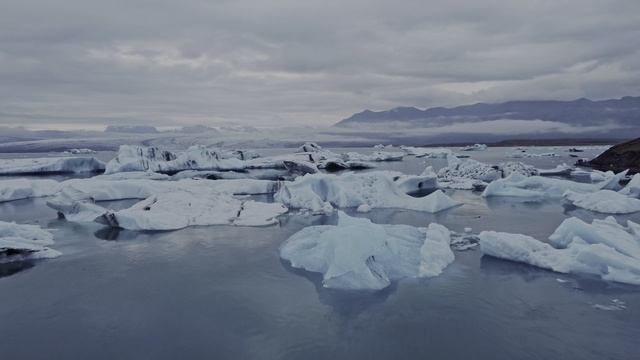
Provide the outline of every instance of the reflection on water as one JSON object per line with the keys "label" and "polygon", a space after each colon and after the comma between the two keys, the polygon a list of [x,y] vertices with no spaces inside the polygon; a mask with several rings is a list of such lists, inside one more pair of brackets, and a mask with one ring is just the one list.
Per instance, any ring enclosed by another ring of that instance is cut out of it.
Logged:
{"label": "reflection on water", "polygon": [[31,268],[35,265],[35,261],[31,261],[27,260],[28,261],[18,261],[6,263],[0,263],[0,278],[10,276],[27,269]]}

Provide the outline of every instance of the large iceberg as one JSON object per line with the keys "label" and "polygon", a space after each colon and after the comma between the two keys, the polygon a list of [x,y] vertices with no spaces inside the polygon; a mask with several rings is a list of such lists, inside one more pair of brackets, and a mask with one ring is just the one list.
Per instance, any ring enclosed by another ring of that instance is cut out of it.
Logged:
{"label": "large iceberg", "polygon": [[306,227],[292,236],[281,246],[280,256],[291,263],[292,267],[323,274],[323,286],[330,288],[362,290],[378,290],[389,286],[391,281],[409,277],[429,277],[438,275],[455,259],[450,247],[450,233],[444,226],[437,224],[430,224],[427,230],[406,225],[386,225],[374,224],[369,219],[349,217],[342,212],[338,212],[338,225],[326,225]]}
{"label": "large iceberg", "polygon": [[640,285],[640,225],[629,221],[626,227],[618,224],[614,218],[610,217],[604,220],[594,220],[591,225],[576,218],[566,219],[549,238],[550,243],[544,243],[530,236],[489,231],[482,232],[479,236],[481,249],[484,254],[508,260],[524,263],[562,273],[583,273],[596,275],[605,280]]}
{"label": "large iceberg", "polygon": [[130,145],[122,145],[119,149],[118,155],[113,159],[107,163],[105,173],[108,174],[120,172],[135,171],[149,171],[169,174],[173,174],[185,170],[243,170],[245,166],[244,162],[236,157],[225,156],[215,149],[209,149],[200,145],[196,145],[179,154],[153,147],[146,147]]}
{"label": "large iceberg", "polygon": [[588,183],[580,183],[568,180],[536,176],[526,177],[520,174],[514,173],[506,178],[493,181],[486,188],[483,194],[484,197],[499,196],[537,198],[562,198],[567,191],[571,191],[579,193],[588,193],[597,191],[603,189],[608,190],[615,189],[619,189],[619,182],[625,176],[625,172],[614,175],[599,183],[594,184]]}
{"label": "large iceberg", "polygon": [[20,178],[20,179],[0,180],[0,202],[12,201],[17,200],[38,197],[42,197],[54,195],[56,193],[60,190],[60,185],[57,181],[45,179],[39,179],[33,180]]}
{"label": "large iceberg", "polygon": [[36,225],[17,224],[8,222],[0,221],[0,263],[34,259],[51,258],[59,256],[59,252],[48,247],[54,243],[52,234]]}
{"label": "large iceberg", "polygon": [[628,214],[640,211],[640,199],[633,198],[615,191],[609,190],[601,190],[591,193],[578,193],[571,191],[567,191],[563,196],[565,200],[578,207],[597,212],[611,214]]}
{"label": "large iceberg", "polygon": [[235,198],[229,194],[213,191],[193,192],[181,190],[172,192],[155,194],[129,208],[113,212],[109,211],[99,217],[98,221],[113,226],[131,230],[173,230],[195,225],[228,225],[251,226],[263,226],[277,223],[277,216],[287,212],[287,208],[278,203],[262,203],[251,200],[243,200]]}
{"label": "large iceberg", "polygon": [[[275,199],[292,208],[306,209],[316,213],[325,213],[333,211],[334,207],[341,208],[358,207],[365,204],[372,208],[400,208],[419,211],[438,212],[461,204],[439,190],[427,196],[418,198],[407,195],[407,177],[394,172],[386,171],[376,171],[362,174],[349,173],[340,175],[312,174],[299,177],[294,181],[283,183],[281,189],[275,194]],[[396,182],[400,180],[400,185]]]}
{"label": "large iceberg", "polygon": [[92,157],[48,157],[46,158],[10,159],[0,159],[0,175],[47,175],[58,174],[102,172],[106,168],[103,162]]}
{"label": "large iceberg", "polygon": [[[235,198],[234,195],[243,195],[272,193],[279,186],[277,182],[254,180],[231,180],[209,181],[190,180],[170,181],[136,180],[107,180],[76,179],[63,182],[61,191],[54,197],[47,201],[47,205],[54,209],[66,220],[84,222],[98,220],[109,225],[134,230],[170,230],[195,225],[215,225],[224,224],[248,226],[258,226],[276,223],[275,217],[288,210],[281,204],[271,204]],[[143,200],[129,208],[118,211],[109,211],[97,202],[123,199],[139,199]]]}

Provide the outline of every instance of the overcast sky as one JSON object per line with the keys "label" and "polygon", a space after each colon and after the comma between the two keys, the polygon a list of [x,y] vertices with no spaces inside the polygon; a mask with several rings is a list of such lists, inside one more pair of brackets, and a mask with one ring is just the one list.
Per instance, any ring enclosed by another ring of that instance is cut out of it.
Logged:
{"label": "overcast sky", "polygon": [[148,124],[162,126],[190,124],[217,124],[232,121],[255,126],[331,124],[363,109],[381,110],[397,106],[423,107],[516,99],[570,99],[582,97],[597,99],[640,94],[640,0],[434,1],[344,0],[335,1],[225,0],[215,1],[193,0],[170,1],[132,0],[3,0],[0,12],[0,125],[23,125],[41,128],[95,127],[111,124]]}

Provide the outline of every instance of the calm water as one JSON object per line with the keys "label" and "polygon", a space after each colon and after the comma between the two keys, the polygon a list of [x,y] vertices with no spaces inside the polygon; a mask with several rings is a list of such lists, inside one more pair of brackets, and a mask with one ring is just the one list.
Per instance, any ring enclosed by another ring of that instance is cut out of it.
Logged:
{"label": "calm water", "polygon": [[[46,261],[0,265],[0,352],[2,359],[330,359],[634,359],[640,358],[640,288],[607,282],[584,276],[563,275],[505,261],[482,257],[478,250],[456,252],[456,260],[437,278],[403,280],[380,292],[354,292],[322,289],[319,276],[293,269],[279,259],[278,248],[285,239],[305,226],[335,223],[335,217],[284,216],[279,226],[252,228],[222,226],[194,227],[172,232],[136,232],[111,230],[98,224],[77,224],[56,220],[55,212],[46,207],[42,198],[0,204],[0,219],[39,224],[54,231],[57,248],[64,256]],[[375,210],[365,215],[375,222],[424,226],[435,221],[457,231],[470,226],[476,231],[491,230],[525,233],[544,240],[566,217],[575,216],[591,221],[595,214],[563,206],[561,202],[532,203],[504,200],[486,201],[474,192],[458,191],[449,193],[466,205],[437,215],[401,210]],[[409,158],[403,162],[384,164],[384,168],[419,174],[427,163],[442,167],[441,160]],[[510,150],[492,149],[483,153],[470,153],[474,158],[496,163]],[[534,158],[521,160],[546,168],[571,159],[564,154],[563,158]],[[594,308],[595,304],[609,305],[614,298],[626,302],[626,310],[605,311]],[[111,202],[110,207],[130,206],[130,202]],[[634,215],[626,217],[640,223],[640,215]]]}

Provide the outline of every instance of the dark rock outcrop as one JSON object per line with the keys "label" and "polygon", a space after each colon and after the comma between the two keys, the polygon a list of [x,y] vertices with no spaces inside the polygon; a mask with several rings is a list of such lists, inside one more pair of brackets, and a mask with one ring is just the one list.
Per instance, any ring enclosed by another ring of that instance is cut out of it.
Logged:
{"label": "dark rock outcrop", "polygon": [[616,145],[594,159],[583,164],[585,165],[602,171],[611,170],[618,172],[628,169],[633,173],[640,173],[640,138]]}

